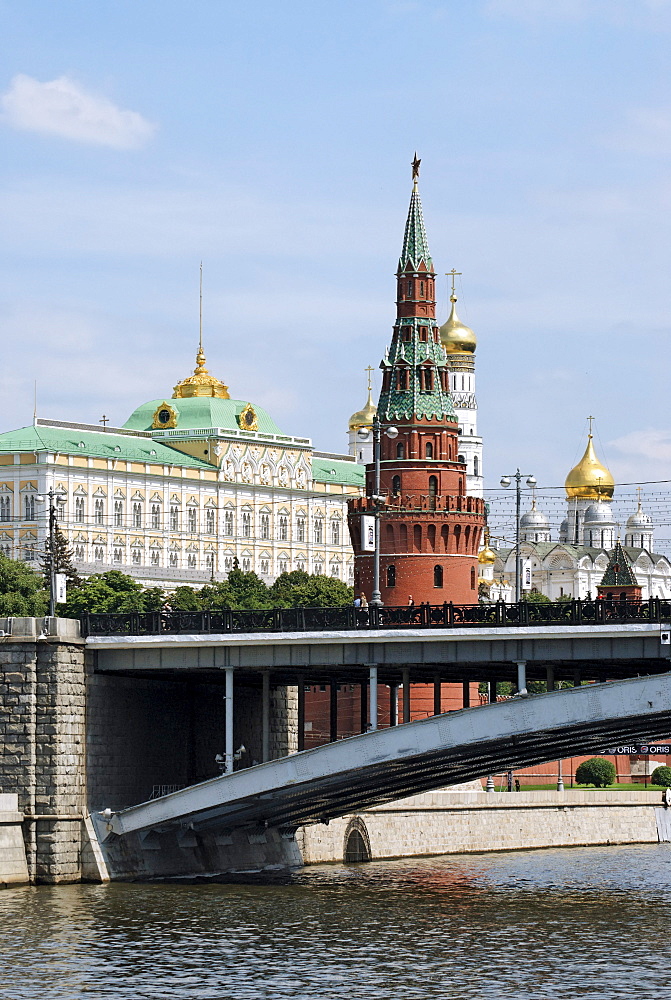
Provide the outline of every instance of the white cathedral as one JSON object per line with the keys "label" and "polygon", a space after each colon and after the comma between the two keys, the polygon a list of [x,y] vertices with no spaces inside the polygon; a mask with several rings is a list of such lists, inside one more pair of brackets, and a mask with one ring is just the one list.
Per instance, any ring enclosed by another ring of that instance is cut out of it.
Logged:
{"label": "white cathedral", "polygon": [[[520,555],[527,572],[521,589],[542,593],[554,601],[563,598],[594,598],[609,562],[609,555],[618,540],[617,524],[610,503],[615,490],[612,474],[596,457],[591,431],[584,455],[566,478],[567,517],[561,523],[558,541],[552,541],[549,518],[537,507],[534,499],[530,510],[520,517]],[[666,557],[653,551],[654,524],[639,502],[637,508],[627,519],[624,546],[644,598],[671,598],[671,564]],[[479,556],[481,592],[490,600],[514,601],[516,562],[514,547],[498,547],[487,544]]]}

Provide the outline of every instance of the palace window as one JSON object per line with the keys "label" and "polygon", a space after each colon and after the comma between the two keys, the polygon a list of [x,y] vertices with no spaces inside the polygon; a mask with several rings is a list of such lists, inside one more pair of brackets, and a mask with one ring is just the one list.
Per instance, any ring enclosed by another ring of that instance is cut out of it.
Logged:
{"label": "palace window", "polygon": [[305,542],[305,517],[297,517],[296,527],[297,541],[300,542]]}
{"label": "palace window", "polygon": [[123,505],[122,501],[118,500],[114,502],[114,523],[116,527],[121,527],[123,523]]}
{"label": "palace window", "polygon": [[242,564],[242,568],[244,572],[250,572],[251,570],[251,560],[248,558],[243,558]]}
{"label": "palace window", "polygon": [[104,558],[104,550],[102,546],[94,546],[94,560],[102,562]]}
{"label": "palace window", "polygon": [[269,574],[269,560],[265,559],[262,559],[260,565],[262,574],[267,575]]}
{"label": "palace window", "polygon": [[196,554],[190,553],[187,558],[187,565],[189,569],[195,569],[197,562]]}
{"label": "palace window", "polygon": [[215,558],[214,553],[208,552],[205,556],[205,560],[206,568],[212,573],[214,570]]}
{"label": "palace window", "polygon": [[268,514],[262,514],[260,521],[261,535],[261,539],[266,540],[270,538],[270,519]]}
{"label": "palace window", "polygon": [[340,545],[340,522],[334,519],[331,523],[331,544],[336,545]]}
{"label": "palace window", "polygon": [[323,540],[323,520],[320,518],[314,518],[314,542],[317,544],[321,544]]}
{"label": "palace window", "polygon": [[197,533],[197,511],[195,507],[189,507],[187,513],[187,517],[188,531],[191,533]]}
{"label": "palace window", "polygon": [[286,559],[281,559],[278,564],[279,574],[288,573],[288,565]]}
{"label": "palace window", "polygon": [[159,566],[159,550],[151,550],[150,555],[150,564],[154,566]]}
{"label": "palace window", "polygon": [[161,520],[160,515],[160,508],[159,504],[152,504],[151,511],[151,527],[154,529],[159,529]]}
{"label": "palace window", "polygon": [[209,507],[206,511],[206,533],[211,534],[215,534],[215,511]]}
{"label": "palace window", "polygon": [[24,512],[25,520],[31,521],[35,521],[35,499],[33,495],[26,495],[24,498]]}
{"label": "palace window", "polygon": [[251,537],[251,513],[247,512],[243,512],[242,517],[242,533],[243,537]]}
{"label": "palace window", "polygon": [[79,544],[75,546],[74,554],[77,560],[83,561],[85,557],[85,548],[83,544]]}
{"label": "palace window", "polygon": [[142,527],[142,505],[138,502],[134,502],[132,510],[133,510],[133,527],[138,528]]}
{"label": "palace window", "polygon": [[9,496],[0,496],[0,521],[7,522],[11,520],[11,500]]}
{"label": "palace window", "polygon": [[279,519],[279,539],[283,541],[288,540],[288,517],[285,515],[281,515]]}
{"label": "palace window", "polygon": [[25,561],[30,562],[35,560],[35,544],[26,544],[24,547],[24,555],[23,557]]}
{"label": "palace window", "polygon": [[114,563],[120,564],[123,560],[123,553],[121,547],[115,547],[113,550],[113,559]]}
{"label": "palace window", "polygon": [[170,530],[175,531],[179,530],[179,507],[176,505],[171,505],[170,510]]}
{"label": "palace window", "polygon": [[132,552],[132,563],[135,565],[140,565],[142,556],[141,555],[141,550],[136,548]]}
{"label": "palace window", "polygon": [[224,535],[229,537],[233,536],[234,526],[234,514],[232,510],[228,509],[224,513]]}
{"label": "palace window", "polygon": [[101,499],[96,499],[94,502],[94,520],[96,524],[104,524],[104,501]]}
{"label": "palace window", "polygon": [[169,554],[169,567],[173,568],[177,567],[178,563],[178,556],[177,552],[171,551]]}
{"label": "palace window", "polygon": [[320,562],[316,562],[314,565],[314,574],[319,576],[323,574],[323,564]]}
{"label": "palace window", "polygon": [[340,565],[337,563],[333,563],[331,566],[331,577],[336,578],[340,578]]}

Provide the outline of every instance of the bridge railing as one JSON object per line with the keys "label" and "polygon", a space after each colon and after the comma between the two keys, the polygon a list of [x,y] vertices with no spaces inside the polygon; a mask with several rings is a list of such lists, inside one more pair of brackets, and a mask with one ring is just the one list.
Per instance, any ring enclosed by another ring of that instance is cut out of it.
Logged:
{"label": "bridge railing", "polygon": [[438,605],[423,604],[416,606],[355,608],[351,606],[335,608],[314,607],[259,610],[216,610],[193,612],[174,611],[86,614],[81,617],[82,634],[86,636],[183,634],[204,633],[304,632],[390,628],[449,628],[482,627],[502,628],[520,626],[606,624],[639,622],[666,623],[671,622],[671,601],[653,598],[646,601],[577,600],[543,604],[528,602],[457,605],[451,602]]}

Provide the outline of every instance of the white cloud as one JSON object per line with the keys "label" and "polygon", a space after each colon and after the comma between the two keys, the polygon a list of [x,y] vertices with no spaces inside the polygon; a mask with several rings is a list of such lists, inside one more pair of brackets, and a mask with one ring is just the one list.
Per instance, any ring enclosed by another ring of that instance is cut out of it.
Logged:
{"label": "white cloud", "polygon": [[156,126],[145,119],[137,112],[120,109],[106,97],[85,91],[80,85],[65,76],[43,83],[25,74],[19,74],[13,78],[9,89],[2,97],[0,105],[2,109],[0,119],[13,128],[58,136],[76,141],[120,149],[135,149],[147,142],[156,130]]}

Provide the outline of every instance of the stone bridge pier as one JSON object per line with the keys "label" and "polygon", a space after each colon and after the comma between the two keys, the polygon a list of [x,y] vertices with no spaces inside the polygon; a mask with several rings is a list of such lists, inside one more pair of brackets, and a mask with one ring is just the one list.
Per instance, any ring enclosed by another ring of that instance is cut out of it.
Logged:
{"label": "stone bridge pier", "polygon": [[[43,883],[75,882],[84,879],[99,880],[104,874],[88,814],[103,809],[121,810],[160,794],[218,776],[222,768],[215,758],[244,747],[238,767],[282,757],[297,749],[297,687],[284,685],[271,687],[262,672],[236,684],[233,739],[226,737],[226,672],[215,675],[186,671],[176,679],[137,675],[133,677],[94,673],[94,653],[87,652],[76,621],[52,618],[0,618],[0,795],[18,796],[18,813],[10,812],[23,835],[26,863],[4,875],[0,863],[0,882],[22,880]],[[2,825],[7,843],[12,835],[9,823]]]}

